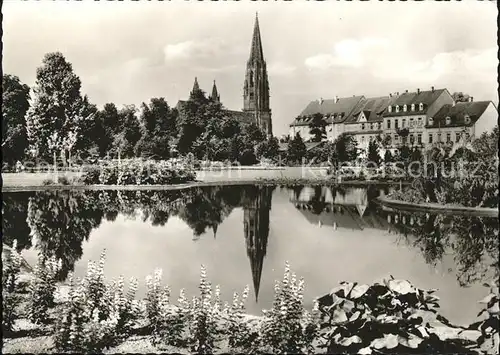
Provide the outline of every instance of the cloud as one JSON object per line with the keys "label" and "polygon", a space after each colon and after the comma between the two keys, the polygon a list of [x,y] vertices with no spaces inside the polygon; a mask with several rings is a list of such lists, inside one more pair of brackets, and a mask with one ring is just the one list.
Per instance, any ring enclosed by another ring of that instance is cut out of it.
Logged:
{"label": "cloud", "polygon": [[461,50],[449,52],[438,53],[428,60],[414,62],[402,60],[390,66],[373,68],[373,74],[381,78],[405,79],[414,82],[434,82],[442,77],[451,76],[459,77],[464,75],[474,77],[474,79],[488,79],[497,67],[498,63],[496,46],[482,50]]}
{"label": "cloud", "polygon": [[332,67],[351,67],[358,68],[364,66],[371,50],[382,47],[387,47],[389,44],[389,40],[382,38],[368,38],[360,40],[350,39],[343,40],[335,44],[333,53],[320,54],[306,58],[305,62],[305,66],[310,69],[319,69],[323,70]]}
{"label": "cloud", "polygon": [[295,66],[287,64],[283,62],[276,62],[268,66],[268,71],[269,75],[285,76],[293,74],[297,69]]}
{"label": "cloud", "polygon": [[200,40],[196,41],[192,40],[181,42],[174,44],[169,44],[164,47],[165,61],[192,60],[207,59],[215,57],[219,57],[223,55],[231,52],[231,47],[224,41],[220,39],[207,39],[205,40]]}

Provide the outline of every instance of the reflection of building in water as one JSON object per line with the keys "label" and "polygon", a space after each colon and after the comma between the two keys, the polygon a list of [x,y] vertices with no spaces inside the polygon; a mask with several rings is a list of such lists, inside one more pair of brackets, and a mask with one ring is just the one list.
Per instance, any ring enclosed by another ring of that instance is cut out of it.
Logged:
{"label": "reflection of building in water", "polygon": [[367,189],[363,188],[352,188],[345,192],[324,186],[310,187],[311,186],[300,189],[290,190],[290,200],[311,224],[331,226],[336,230],[338,228],[343,228],[355,230],[362,230],[366,228],[387,229],[388,224],[384,218],[375,213],[367,212],[369,201]]}
{"label": "reflection of building in water", "polygon": [[249,258],[254,286],[254,290],[256,301],[258,301],[258,297],[263,266],[264,258],[266,254],[269,231],[269,222],[273,187],[260,187],[252,186],[245,190],[245,195],[243,199],[244,217],[244,231],[246,242],[247,254]]}

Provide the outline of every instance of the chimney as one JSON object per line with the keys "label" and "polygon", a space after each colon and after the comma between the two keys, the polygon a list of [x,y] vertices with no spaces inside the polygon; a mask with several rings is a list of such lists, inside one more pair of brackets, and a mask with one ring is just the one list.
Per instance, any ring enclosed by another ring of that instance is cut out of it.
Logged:
{"label": "chimney", "polygon": [[405,93],[408,93],[408,90],[405,90]]}
{"label": "chimney", "polygon": [[389,97],[392,98],[392,93],[391,94],[390,92]]}
{"label": "chimney", "polygon": [[420,94],[420,88],[417,88],[417,94]]}
{"label": "chimney", "polygon": [[432,93],[433,92],[435,91],[435,87],[433,85],[431,88]]}
{"label": "chimney", "polygon": [[469,102],[473,102],[473,98],[471,95],[469,98]]}
{"label": "chimney", "polygon": [[338,96],[335,96],[335,102],[336,104],[339,100]]}
{"label": "chimney", "polygon": [[319,101],[320,105],[322,105],[323,101],[324,101],[322,97],[321,97]]}

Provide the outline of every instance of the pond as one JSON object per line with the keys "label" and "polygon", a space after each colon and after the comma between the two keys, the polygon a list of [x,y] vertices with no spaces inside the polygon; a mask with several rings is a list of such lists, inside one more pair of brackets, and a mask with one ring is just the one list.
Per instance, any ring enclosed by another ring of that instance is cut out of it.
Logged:
{"label": "pond", "polygon": [[233,292],[240,291],[248,284],[251,289],[246,311],[255,315],[271,307],[275,280],[282,277],[285,260],[289,261],[291,269],[306,280],[305,300],[307,308],[311,306],[313,298],[324,294],[343,280],[370,283],[389,276],[408,280],[420,288],[427,289],[436,288],[441,299],[441,313],[455,323],[460,324],[472,322],[480,309],[479,302],[488,292],[481,284],[498,274],[498,219],[413,213],[382,208],[374,201],[377,196],[388,193],[390,189],[372,186],[368,188],[344,188],[324,186],[261,186],[249,185],[202,187],[179,191],[65,191],[4,193],[3,219],[3,242],[10,245],[15,237],[27,263],[35,265],[39,253],[62,259],[63,269],[59,279],[64,280],[71,271],[78,277],[84,276],[88,260],[98,260],[102,250],[106,250],[105,275],[111,279],[122,275],[126,278],[135,277],[139,279],[139,298],[145,293],[145,277],[158,268],[162,268],[164,282],[169,284],[176,299],[181,287],[191,296],[198,292],[200,265],[205,264],[210,281],[221,286],[223,300],[231,301]]}

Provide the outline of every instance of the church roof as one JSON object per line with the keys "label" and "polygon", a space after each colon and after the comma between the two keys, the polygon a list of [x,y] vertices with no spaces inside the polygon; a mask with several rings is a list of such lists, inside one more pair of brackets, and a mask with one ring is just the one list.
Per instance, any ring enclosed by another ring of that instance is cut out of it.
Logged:
{"label": "church roof", "polygon": [[251,49],[250,54],[249,61],[259,61],[264,62],[264,58],[261,38],[258,17],[257,13],[256,15],[252,40]]}
{"label": "church roof", "polygon": [[[432,124],[425,125],[427,128],[468,126],[474,124],[481,116],[492,101],[479,101],[477,102],[459,102],[455,104],[455,106],[449,104],[445,105],[434,115]],[[468,124],[464,122],[467,115],[470,119]],[[450,117],[450,123],[446,125],[446,117]]]}

